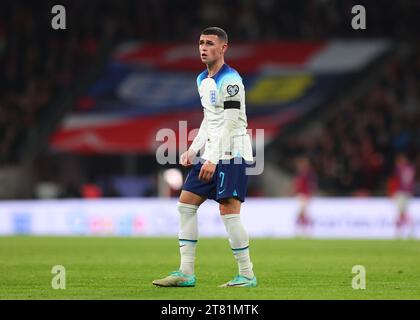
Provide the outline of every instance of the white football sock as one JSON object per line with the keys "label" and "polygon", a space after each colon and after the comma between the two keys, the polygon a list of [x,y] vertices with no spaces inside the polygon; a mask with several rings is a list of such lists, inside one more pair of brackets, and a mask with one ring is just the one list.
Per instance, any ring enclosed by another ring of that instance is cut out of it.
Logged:
{"label": "white football sock", "polygon": [[197,212],[198,206],[194,205],[186,204],[178,202],[178,206],[177,207],[180,214],[179,239],[179,243],[181,260],[180,267],[181,272],[185,274],[190,275],[194,274],[195,251],[198,238],[198,233]]}
{"label": "white football sock", "polygon": [[239,274],[248,278],[254,278],[253,266],[250,260],[249,247],[249,237],[242,223],[240,218],[240,214],[224,214],[226,215],[221,215],[227,231],[229,237],[229,241],[234,254],[236,260],[238,264]]}

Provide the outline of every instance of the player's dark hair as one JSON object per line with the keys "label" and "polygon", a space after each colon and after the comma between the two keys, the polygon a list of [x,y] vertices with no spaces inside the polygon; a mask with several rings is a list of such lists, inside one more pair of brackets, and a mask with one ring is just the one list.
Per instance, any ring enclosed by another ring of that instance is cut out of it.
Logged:
{"label": "player's dark hair", "polygon": [[222,29],[218,27],[208,27],[201,32],[202,35],[215,35],[219,37],[219,39],[223,40],[227,42],[228,41],[228,37],[226,32]]}

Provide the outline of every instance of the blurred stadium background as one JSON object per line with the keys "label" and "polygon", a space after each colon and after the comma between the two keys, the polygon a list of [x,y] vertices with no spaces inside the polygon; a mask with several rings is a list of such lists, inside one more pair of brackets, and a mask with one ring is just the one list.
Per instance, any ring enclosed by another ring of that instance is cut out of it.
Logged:
{"label": "blurred stadium background", "polygon": [[[51,25],[53,1],[2,1],[0,15],[0,228],[0,234],[79,235],[158,235],[175,236],[177,232],[176,198],[187,171],[176,165],[160,165],[156,160],[156,132],[164,127],[178,131],[179,121],[188,121],[188,130],[198,128],[202,115],[194,79],[203,68],[198,58],[197,38],[204,27],[216,25],[225,29],[231,40],[226,62],[243,74],[246,89],[249,129],[264,129],[264,173],[250,178],[248,198],[244,205],[244,218],[253,236],[294,237],[299,205],[296,196],[297,159],[303,156],[312,164],[317,183],[308,211],[313,220],[313,235],[321,237],[394,238],[397,208],[393,200],[395,155],[405,152],[417,171],[413,192],[414,197],[420,195],[420,63],[419,29],[420,2],[415,0],[395,1],[306,0],[286,1],[167,1],[163,0],[119,1],[60,1],[66,9],[66,30],[52,30]],[[202,236],[224,235],[215,203],[203,205]],[[367,27],[364,31],[351,29],[352,7],[357,4],[364,5],[367,13]],[[414,235],[420,238],[420,202],[413,198],[407,210],[414,219]]]}

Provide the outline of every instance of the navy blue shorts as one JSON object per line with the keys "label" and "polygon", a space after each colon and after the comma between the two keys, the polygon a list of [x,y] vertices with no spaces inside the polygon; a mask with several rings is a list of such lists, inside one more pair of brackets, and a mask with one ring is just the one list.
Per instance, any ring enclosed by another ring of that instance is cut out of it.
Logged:
{"label": "navy blue shorts", "polygon": [[187,176],[182,189],[193,193],[208,199],[212,199],[218,202],[222,199],[231,198],[236,198],[242,202],[245,201],[246,192],[248,184],[248,177],[245,170],[249,166],[242,157],[235,164],[233,159],[229,160],[229,163],[222,163],[228,160],[220,160],[216,167],[216,169],[211,181],[207,182],[198,179],[199,175],[203,163],[200,161],[192,167]]}

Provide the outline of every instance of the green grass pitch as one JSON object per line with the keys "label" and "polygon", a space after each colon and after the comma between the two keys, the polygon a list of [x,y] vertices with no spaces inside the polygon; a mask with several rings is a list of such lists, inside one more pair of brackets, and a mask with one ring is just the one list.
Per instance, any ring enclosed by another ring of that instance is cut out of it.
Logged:
{"label": "green grass pitch", "polygon": [[[413,240],[323,240],[297,239],[251,239],[251,255],[259,284],[258,288],[218,288],[217,286],[231,279],[237,273],[237,267],[226,238],[203,238],[198,241],[196,264],[197,285],[193,288],[166,288],[156,287],[151,284],[152,280],[162,277],[179,267],[178,240],[167,238],[49,237],[20,237],[0,237],[0,299],[170,299],[181,300],[243,299],[247,300],[266,299],[420,299],[420,242]],[[54,276],[51,272],[53,265],[64,265],[66,272],[66,290],[54,290],[51,285]],[[363,265],[366,269],[366,290],[354,290],[351,285],[354,275],[351,268],[355,265]]]}

